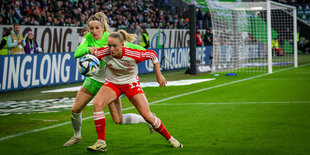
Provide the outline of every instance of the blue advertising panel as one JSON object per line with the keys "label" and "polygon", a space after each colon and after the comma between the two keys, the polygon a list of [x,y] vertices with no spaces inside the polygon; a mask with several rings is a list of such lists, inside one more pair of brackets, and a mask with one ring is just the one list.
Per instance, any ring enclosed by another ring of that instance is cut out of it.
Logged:
{"label": "blue advertising panel", "polygon": [[0,92],[28,88],[38,87],[45,86],[76,82],[81,81],[85,78],[78,72],[77,63],[78,59],[75,59],[73,55],[75,53],[67,53],[43,54],[21,55],[0,56],[0,63],[2,64],[0,67]]}
{"label": "blue advertising panel", "polygon": [[[153,50],[157,53],[160,65],[160,66],[163,70],[167,70],[180,69],[188,68],[190,64],[190,49],[188,48],[166,48],[164,49],[151,49]],[[199,60],[201,65],[205,65],[210,64],[210,54],[212,46],[208,46],[204,47],[197,47],[196,50],[196,59]],[[154,72],[153,63],[149,60],[145,61],[138,64],[139,68],[139,72],[140,74],[145,73]]]}
{"label": "blue advertising panel", "polygon": [[[14,90],[46,86],[69,83],[82,81],[86,78],[78,72],[78,63],[79,59],[74,59],[74,52],[68,52],[66,53],[54,53],[40,54],[18,55],[12,55],[6,56],[0,55],[0,92],[4,92]],[[165,70],[180,69],[189,67],[189,48],[167,48],[165,49],[154,49],[158,56],[159,61],[161,68]],[[209,58],[211,47],[200,47],[196,49],[197,55],[197,59],[201,60],[201,64],[209,64]],[[138,63],[139,70],[139,74],[154,72],[154,68],[152,62],[150,60]]]}

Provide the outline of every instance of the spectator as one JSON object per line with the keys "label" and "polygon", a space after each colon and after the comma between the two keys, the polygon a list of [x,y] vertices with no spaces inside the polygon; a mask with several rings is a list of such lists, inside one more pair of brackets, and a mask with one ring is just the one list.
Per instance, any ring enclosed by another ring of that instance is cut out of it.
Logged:
{"label": "spectator", "polygon": [[202,46],[202,41],[203,43],[202,36],[199,30],[197,28],[196,33],[196,38],[197,46]]}
{"label": "spectator", "polygon": [[42,52],[42,51],[38,49],[41,49],[38,45],[36,41],[34,40],[34,36],[32,31],[29,31],[26,36],[25,43],[24,42],[25,46],[25,54],[34,54]]}
{"label": "spectator", "polygon": [[204,45],[207,46],[211,46],[213,43],[213,35],[210,29],[207,29],[205,34],[203,36]]}
{"label": "spectator", "polygon": [[14,7],[15,12],[15,16],[18,20],[19,22],[23,17],[21,13],[20,6],[20,2],[18,1],[16,1]]}
{"label": "spectator", "polygon": [[[177,12],[168,0],[165,0],[161,9],[155,6],[159,2],[147,1],[150,3],[143,3],[147,0],[132,0],[123,2],[119,0],[115,1],[108,0],[106,1],[100,1],[96,0],[91,2],[85,0],[77,1],[66,0],[62,1],[48,0],[39,1],[29,0],[16,0],[14,1],[5,1],[0,3],[6,5],[0,5],[1,14],[3,18],[0,24],[9,24],[18,23],[24,25],[34,25],[57,26],[84,26],[87,22],[89,15],[99,11],[105,12],[109,19],[109,24],[113,27],[119,26],[123,28],[135,27],[141,23],[146,23],[146,28],[189,28],[188,22],[181,19],[183,18],[174,13]],[[198,28],[202,28],[200,24]],[[199,20],[201,19],[199,15]]]}
{"label": "spectator", "polygon": [[23,54],[25,53],[24,49],[24,45],[23,36],[20,32],[20,25],[15,23],[14,25],[13,23],[13,30],[12,30],[10,35],[8,37],[8,48],[9,54],[13,55],[16,54]]}
{"label": "spectator", "polygon": [[147,32],[145,28],[143,26],[141,29],[141,35],[142,33],[141,40],[141,46],[147,49],[148,48],[150,47],[149,42],[149,37]]}
{"label": "spectator", "polygon": [[203,9],[199,8],[197,13],[197,17],[198,25],[199,29],[203,29],[203,15],[202,10]]}
{"label": "spectator", "polygon": [[19,21],[15,16],[15,10],[11,9],[9,9],[9,11],[6,17],[8,22],[8,23],[5,24],[9,24],[18,23]]}
{"label": "spectator", "polygon": [[204,16],[205,26],[205,28],[210,29],[212,28],[211,17],[210,13],[211,12],[207,11]]}
{"label": "spectator", "polygon": [[283,50],[280,48],[278,38],[274,39],[276,40],[272,40],[272,45],[273,55],[276,56],[283,56],[284,54]]}
{"label": "spectator", "polygon": [[8,55],[7,39],[7,38],[10,33],[11,32],[7,29],[4,29],[3,34],[3,36],[0,43],[0,55]]}

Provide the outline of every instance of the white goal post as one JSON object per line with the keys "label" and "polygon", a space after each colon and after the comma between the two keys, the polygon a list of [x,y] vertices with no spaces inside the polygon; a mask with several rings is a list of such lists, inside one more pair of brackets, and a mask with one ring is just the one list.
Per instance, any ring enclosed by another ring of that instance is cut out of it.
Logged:
{"label": "white goal post", "polygon": [[296,9],[295,7],[267,0],[266,2],[218,2],[207,0],[212,20],[213,43],[212,56],[212,72],[266,72],[271,73],[275,70],[287,67],[297,67],[297,32]]}

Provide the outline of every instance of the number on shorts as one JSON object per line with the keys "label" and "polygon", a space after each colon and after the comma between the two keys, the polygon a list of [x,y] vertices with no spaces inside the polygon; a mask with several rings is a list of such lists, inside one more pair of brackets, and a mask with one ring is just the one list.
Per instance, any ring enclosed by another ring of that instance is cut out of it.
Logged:
{"label": "number on shorts", "polygon": [[[140,87],[140,85],[136,82],[134,82],[128,85],[132,86],[129,88],[132,89],[136,87]],[[135,85],[134,86],[134,84],[135,84]]]}

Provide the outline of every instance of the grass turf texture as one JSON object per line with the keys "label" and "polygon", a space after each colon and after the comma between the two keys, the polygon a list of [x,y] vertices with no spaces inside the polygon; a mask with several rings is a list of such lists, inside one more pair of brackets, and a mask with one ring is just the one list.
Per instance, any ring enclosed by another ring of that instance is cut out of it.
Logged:
{"label": "grass turf texture", "polygon": [[[234,77],[226,76],[222,74],[213,81],[186,86],[179,86],[159,88],[143,88],[150,103],[173,96],[206,88],[212,89],[164,101],[150,105],[151,109],[164,123],[170,133],[185,145],[183,149],[172,149],[160,134],[150,135],[146,124],[126,125],[116,125],[112,122],[111,115],[106,115],[107,123],[106,134],[109,154],[152,154],[227,154],[310,154],[310,120],[310,65],[299,67],[256,78],[216,88],[212,88],[227,83],[255,76],[258,74],[240,74]],[[86,149],[87,145],[92,145],[96,140],[96,133],[92,118],[83,121],[82,130],[83,142],[72,147],[61,147],[73,134],[71,124],[24,135],[9,139],[0,141],[0,149],[6,154],[91,154]],[[0,136],[2,137],[70,121],[71,110],[66,110],[61,112],[53,113],[31,114],[0,116]],[[25,98],[33,99],[41,98],[74,97],[76,93],[38,95],[43,88],[37,88],[21,92],[32,94],[32,96],[26,95]],[[184,75],[184,71],[164,73],[168,80],[174,80],[188,78],[215,78],[207,73],[196,76]],[[21,91],[14,91],[8,93],[0,94],[2,102],[4,97],[13,99]],[[141,75],[142,82],[154,81],[154,74]],[[83,117],[92,116],[93,106],[84,108]],[[300,64],[310,63],[308,55],[299,58]],[[127,99],[123,99],[124,108],[132,106]],[[35,119],[47,119],[58,120],[53,122],[40,121]],[[135,109],[122,112],[127,113],[131,112],[138,113]],[[64,86],[52,86],[44,89],[58,88]]]}

